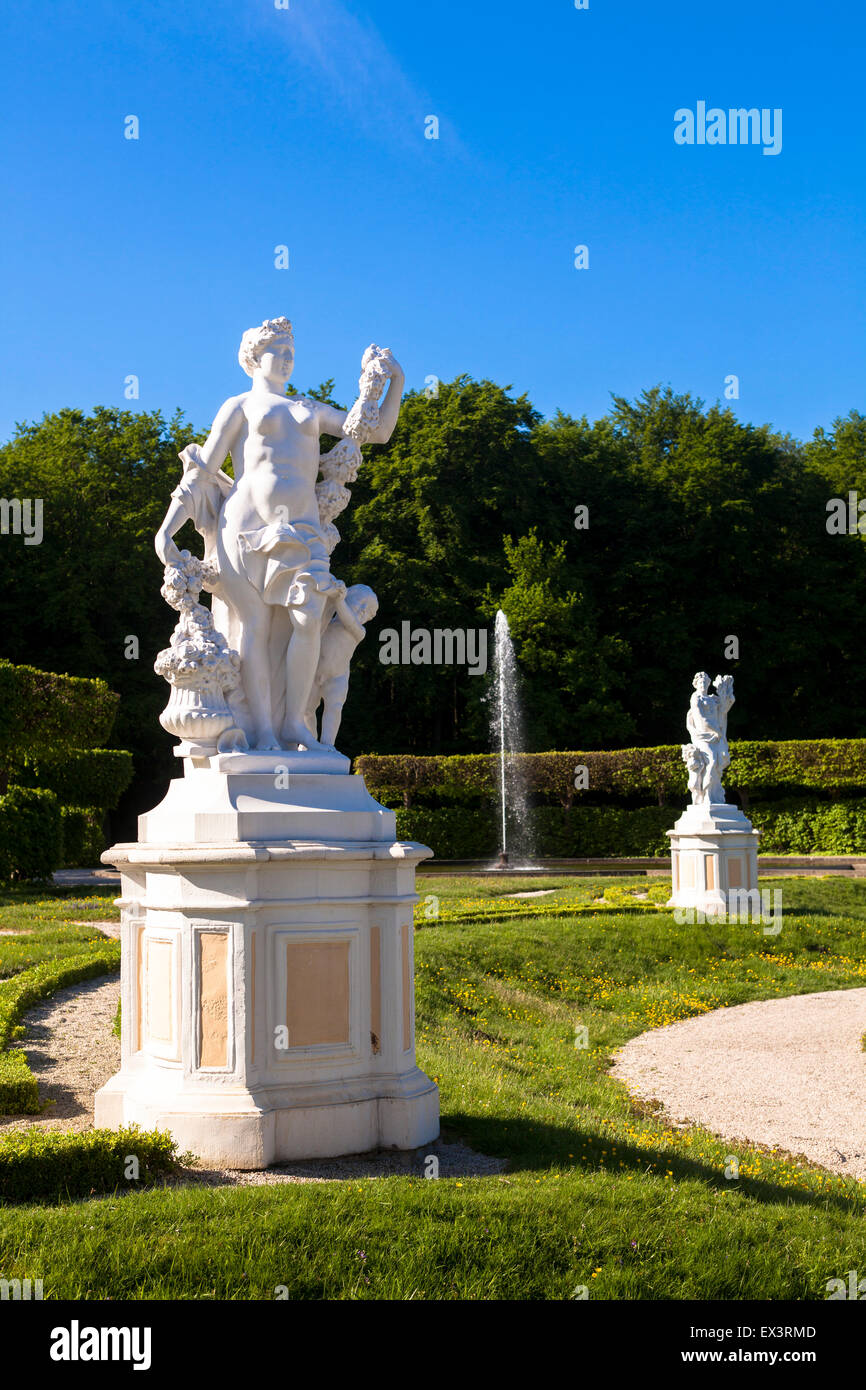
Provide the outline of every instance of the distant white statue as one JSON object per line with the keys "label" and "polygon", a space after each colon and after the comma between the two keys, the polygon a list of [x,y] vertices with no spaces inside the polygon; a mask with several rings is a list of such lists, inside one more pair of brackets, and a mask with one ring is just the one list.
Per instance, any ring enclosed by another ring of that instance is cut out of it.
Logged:
{"label": "distant white statue", "polygon": [[[694,692],[691,697],[686,723],[691,742],[682,746],[682,755],[689,773],[689,788],[693,805],[725,804],[725,796],[721,779],[731,760],[727,738],[727,714],[734,702],[733,676],[718,676],[712,682],[707,672],[698,672],[693,679]],[[715,688],[716,694],[710,694],[711,686]]]}
{"label": "distant white statue", "polygon": [[[398,419],[404,375],[391,353],[372,344],[363,355],[359,399],[348,413],[309,398],[285,395],[294,364],[294,337],[289,319],[271,319],[243,334],[238,360],[253,382],[250,390],[229,398],[219,410],[206,443],[188,445],[180,456],[185,471],[156,537],[156,550],[171,576],[169,587],[182,617],[171,643],[185,642],[185,664],[171,659],[172,647],[158,657],[158,668],[174,686],[184,679],[184,719],[175,721],[173,711],[182,695],[175,689],[163,725],[193,743],[196,712],[203,731],[221,721],[208,720],[216,671],[225,671],[221,722],[226,706],[232,715],[218,741],[220,748],[297,749],[319,750],[333,744],[348,683],[348,661],[378,603],[369,588],[360,610],[349,599],[344,585],[330,573],[330,556],[340,537],[333,518],[349,503],[348,483],[357,476],[363,442],[387,443]],[[222,641],[220,663],[211,658],[196,710],[195,672],[190,670],[189,645],[202,626],[196,584],[213,594],[209,641]],[[189,518],[205,540],[203,563],[178,549],[172,537]],[[311,708],[324,699],[322,742],[316,737]],[[319,439],[324,434],[339,440],[331,452],[320,456]],[[234,480],[220,469],[230,454]]]}

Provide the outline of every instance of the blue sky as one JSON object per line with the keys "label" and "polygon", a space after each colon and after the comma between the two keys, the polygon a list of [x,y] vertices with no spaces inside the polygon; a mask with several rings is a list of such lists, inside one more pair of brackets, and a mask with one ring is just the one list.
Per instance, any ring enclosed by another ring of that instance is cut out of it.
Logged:
{"label": "blue sky", "polygon": [[[353,398],[362,349],[372,340],[393,348],[414,387],[464,371],[524,390],[543,413],[603,414],[611,391],[630,396],[659,381],[714,401],[731,373],[740,379],[739,416],[802,436],[865,402],[862,54],[866,21],[859,6],[737,0],[715,7],[597,0],[579,12],[571,0],[290,0],[286,11],[269,0],[150,0],[143,6],[92,0],[55,6],[19,0],[6,21],[3,259],[4,321],[0,439],[15,423],[64,406],[184,409],[196,427],[207,425],[222,399],[247,385],[235,355],[244,328],[284,312],[295,321],[299,388],[333,375],[345,403]],[[677,146],[673,112],[701,101],[711,106],[783,109],[783,151],[768,157],[756,146]],[[573,268],[577,244],[589,245],[589,269]],[[124,380],[139,377],[139,401],[124,401]],[[275,269],[274,247],[288,245],[290,269]],[[123,139],[129,114],[141,121],[138,141]],[[423,138],[428,115],[439,116],[439,140]]]}

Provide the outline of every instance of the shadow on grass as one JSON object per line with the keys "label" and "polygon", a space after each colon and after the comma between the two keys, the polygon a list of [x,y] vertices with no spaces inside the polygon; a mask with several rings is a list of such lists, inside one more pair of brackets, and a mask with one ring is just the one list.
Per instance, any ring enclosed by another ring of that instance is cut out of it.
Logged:
{"label": "shadow on grass", "polygon": [[[582,1173],[603,1172],[615,1177],[629,1172],[638,1173],[671,1171],[676,1179],[698,1180],[711,1189],[726,1191],[736,1190],[752,1200],[769,1204],[790,1204],[835,1209],[843,1213],[863,1212],[863,1198],[832,1193],[821,1193],[795,1189],[765,1180],[744,1177],[734,1181],[725,1178],[722,1168],[660,1148],[639,1148],[614,1138],[603,1138],[592,1131],[519,1118],[502,1119],[452,1112],[442,1116],[443,1133],[458,1137],[478,1152],[488,1156],[507,1158],[510,1172],[546,1170],[556,1163]],[[586,1150],[586,1162],[580,1162],[582,1148]],[[604,1148],[608,1162],[601,1162]]]}

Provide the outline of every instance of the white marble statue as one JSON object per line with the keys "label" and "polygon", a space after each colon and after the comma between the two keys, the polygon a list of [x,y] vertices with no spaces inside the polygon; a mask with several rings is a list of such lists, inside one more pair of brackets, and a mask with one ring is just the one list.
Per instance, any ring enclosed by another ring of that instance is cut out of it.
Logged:
{"label": "white marble statue", "polygon": [[[363,355],[359,399],[348,413],[312,399],[285,395],[294,364],[294,338],[290,320],[276,317],[243,334],[238,360],[253,382],[250,390],[229,398],[219,410],[206,443],[182,450],[183,476],[156,538],[156,550],[166,567],[166,586],[182,616],[168,649],[159,656],[156,668],[173,684],[172,699],[162,719],[165,728],[194,744],[210,746],[219,723],[218,748],[322,750],[333,745],[348,684],[349,659],[378,603],[366,585],[349,590],[330,573],[330,557],[340,537],[334,521],[351,497],[346,484],[356,479],[362,443],[389,441],[398,417],[405,376],[390,352],[372,345]],[[203,562],[178,549],[172,537],[189,518],[204,539]],[[198,595],[202,586],[213,594],[210,628],[203,621]],[[199,634],[202,645],[201,662],[190,671],[190,653]],[[314,711],[324,699],[321,743],[316,736]],[[320,456],[320,435],[337,437],[337,446]],[[186,665],[171,656],[178,643],[185,643]],[[176,695],[180,684],[186,692],[183,719]],[[235,480],[220,469],[230,455]],[[220,641],[219,660],[204,645]],[[200,738],[194,731],[198,711]]]}
{"label": "white marble statue", "polygon": [[[731,761],[727,738],[727,714],[734,702],[733,676],[718,676],[712,682],[707,672],[698,672],[693,679],[694,692],[691,697],[686,723],[691,742],[682,746],[682,755],[689,773],[689,788],[693,805],[707,805],[726,804],[721,778]],[[716,694],[710,694],[711,686],[715,689]]]}

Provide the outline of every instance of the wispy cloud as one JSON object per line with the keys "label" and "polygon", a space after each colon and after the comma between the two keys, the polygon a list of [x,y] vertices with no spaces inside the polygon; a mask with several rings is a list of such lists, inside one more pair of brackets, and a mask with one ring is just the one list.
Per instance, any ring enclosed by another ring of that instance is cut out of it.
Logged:
{"label": "wispy cloud", "polygon": [[350,114],[362,129],[376,134],[379,139],[415,146],[423,130],[423,120],[427,114],[438,114],[430,96],[410,79],[369,17],[356,14],[341,0],[291,0],[290,10],[283,13],[285,40],[295,56],[322,80],[325,95]]}

